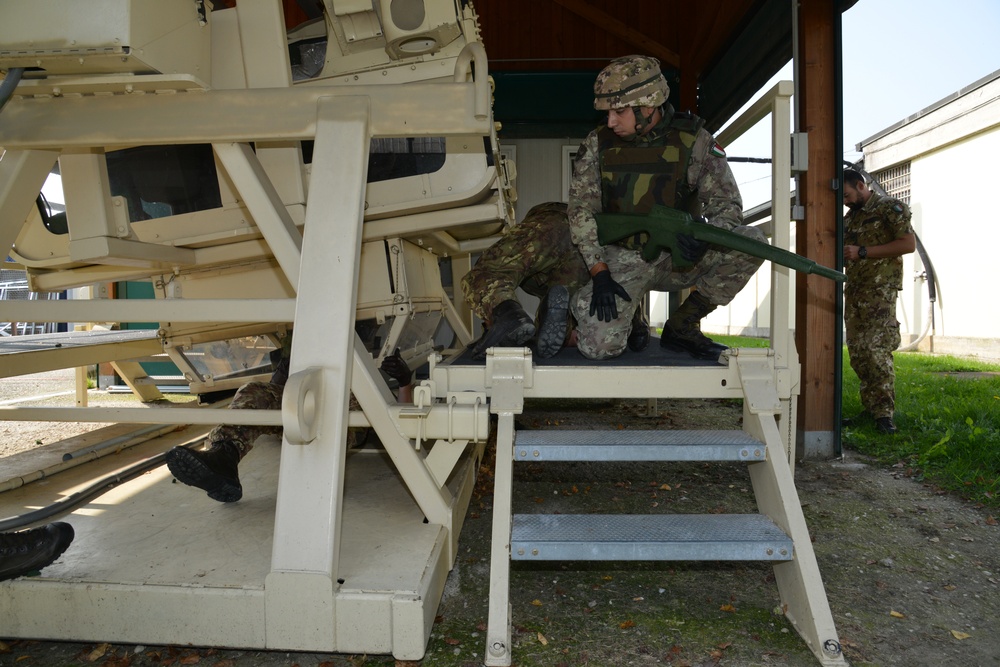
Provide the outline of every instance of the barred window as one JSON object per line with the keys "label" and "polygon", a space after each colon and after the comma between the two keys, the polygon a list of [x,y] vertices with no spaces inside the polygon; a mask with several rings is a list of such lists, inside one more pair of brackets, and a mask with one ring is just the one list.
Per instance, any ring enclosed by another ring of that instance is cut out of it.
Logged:
{"label": "barred window", "polygon": [[886,169],[880,170],[872,175],[875,180],[879,183],[889,196],[896,198],[908,205],[910,204],[910,162],[906,162]]}

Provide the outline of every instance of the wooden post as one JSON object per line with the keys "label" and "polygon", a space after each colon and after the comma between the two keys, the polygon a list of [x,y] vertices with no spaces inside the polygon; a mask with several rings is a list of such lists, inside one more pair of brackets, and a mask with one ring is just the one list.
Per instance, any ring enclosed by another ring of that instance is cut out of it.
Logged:
{"label": "wooden post", "polygon": [[[798,17],[800,72],[800,131],[808,133],[808,170],[800,176],[799,189],[806,216],[796,224],[796,252],[827,266],[836,266],[836,195],[833,185],[841,152],[836,143],[836,128],[835,59],[837,55],[834,26],[834,0],[816,0],[800,4]],[[799,453],[802,458],[828,458],[834,455],[835,367],[836,288],[833,281],[816,276],[796,273],[796,343],[801,361],[801,389],[798,414]]]}

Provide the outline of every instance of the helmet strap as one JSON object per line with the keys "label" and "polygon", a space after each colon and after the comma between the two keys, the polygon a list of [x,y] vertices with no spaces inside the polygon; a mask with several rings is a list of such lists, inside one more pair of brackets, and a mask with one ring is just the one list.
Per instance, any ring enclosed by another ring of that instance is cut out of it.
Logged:
{"label": "helmet strap", "polygon": [[635,121],[635,132],[637,136],[641,136],[648,125],[647,120],[642,113],[642,107],[638,106],[633,106],[632,108]]}

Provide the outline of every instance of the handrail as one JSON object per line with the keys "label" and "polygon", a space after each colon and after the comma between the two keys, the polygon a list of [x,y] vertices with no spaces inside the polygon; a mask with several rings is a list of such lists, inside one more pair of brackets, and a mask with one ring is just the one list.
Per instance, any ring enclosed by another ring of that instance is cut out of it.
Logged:
{"label": "handrail", "polygon": [[[488,70],[488,62],[485,49],[480,42],[469,42],[463,48],[456,59],[454,78],[454,83],[462,83],[467,81],[469,76],[473,76],[476,90],[475,101],[475,120],[484,120],[488,118],[490,97]],[[470,68],[470,64],[474,64],[474,69]]]}

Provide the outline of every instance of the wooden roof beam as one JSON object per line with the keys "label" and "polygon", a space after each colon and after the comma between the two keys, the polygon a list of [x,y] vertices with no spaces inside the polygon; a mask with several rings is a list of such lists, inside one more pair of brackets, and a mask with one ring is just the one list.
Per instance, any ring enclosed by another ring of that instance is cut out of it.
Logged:
{"label": "wooden roof beam", "polygon": [[553,0],[559,5],[596,26],[617,37],[636,46],[642,54],[658,58],[663,63],[680,69],[680,56],[659,42],[648,37],[639,31],[633,29],[621,21],[581,0]]}

